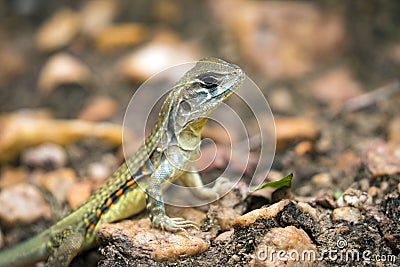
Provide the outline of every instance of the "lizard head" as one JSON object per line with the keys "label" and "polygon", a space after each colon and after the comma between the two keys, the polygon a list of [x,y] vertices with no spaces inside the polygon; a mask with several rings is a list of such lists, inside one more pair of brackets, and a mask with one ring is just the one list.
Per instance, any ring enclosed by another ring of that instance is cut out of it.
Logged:
{"label": "lizard head", "polygon": [[[174,120],[174,125],[175,133],[181,141],[190,147],[190,139],[194,142],[200,138],[201,130],[208,118],[216,108],[228,98],[240,85],[245,77],[244,72],[237,66],[219,59],[213,58],[206,58],[201,60],[180,79],[175,87],[173,106]],[[185,145],[181,144],[182,148]]]}

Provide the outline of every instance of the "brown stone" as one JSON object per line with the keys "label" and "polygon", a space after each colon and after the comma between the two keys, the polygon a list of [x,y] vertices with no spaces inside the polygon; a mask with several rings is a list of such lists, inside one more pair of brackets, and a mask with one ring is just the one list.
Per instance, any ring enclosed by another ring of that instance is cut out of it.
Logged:
{"label": "brown stone", "polygon": [[89,68],[82,62],[78,59],[66,53],[58,53],[49,58],[43,67],[39,75],[38,82],[38,86],[39,90],[43,93],[48,93],[56,87],[62,84],[69,83],[76,83],[81,85],[88,84],[91,79],[91,72]]}
{"label": "brown stone", "polygon": [[287,200],[283,200],[279,202],[272,205],[268,207],[255,210],[254,210],[239,217],[238,217],[234,220],[234,224],[239,226],[241,227],[245,227],[250,225],[254,223],[256,220],[261,219],[265,219],[275,217],[279,212],[283,210],[283,208],[291,201]]}
{"label": "brown stone", "polygon": [[38,188],[32,185],[24,183],[20,183],[7,187],[0,192],[0,220],[3,224],[11,226],[17,223],[22,223],[26,224],[31,223],[40,218],[45,218],[49,219],[51,216],[51,211],[49,206],[44,199]]}
{"label": "brown stone", "polygon": [[179,257],[192,256],[207,250],[210,244],[204,241],[201,237],[197,235],[196,231],[189,229],[187,234],[182,232],[176,233],[172,233],[156,229],[151,226],[150,219],[144,219],[128,221],[124,221],[114,224],[105,224],[100,226],[98,234],[99,238],[103,244],[109,245],[114,244],[119,244],[123,249],[123,255],[127,254],[134,259],[138,257],[149,257],[154,260],[161,261],[173,260]]}
{"label": "brown stone", "polygon": [[364,153],[363,161],[365,165],[371,174],[375,177],[394,174],[400,172],[400,143],[391,143],[393,142],[386,143],[382,141],[378,141],[371,143]]}
{"label": "brown stone", "polygon": [[272,228],[264,237],[256,249],[252,266],[266,266],[270,267],[275,266],[292,266],[296,267],[305,266],[317,266],[318,251],[315,245],[311,241],[311,240],[305,231],[292,226],[288,226],[284,228]]}
{"label": "brown stone", "polygon": [[48,18],[41,26],[36,34],[36,44],[39,50],[46,51],[52,51],[67,45],[78,32],[79,28],[79,15],[70,9],[64,8],[54,13],[52,17]]}
{"label": "brown stone", "polygon": [[316,138],[318,133],[318,128],[316,124],[311,120],[306,118],[296,117],[291,117],[281,118],[277,117],[279,118],[275,118],[276,133],[277,145],[277,149],[281,150],[287,147],[292,142],[297,139],[305,139],[312,140]]}

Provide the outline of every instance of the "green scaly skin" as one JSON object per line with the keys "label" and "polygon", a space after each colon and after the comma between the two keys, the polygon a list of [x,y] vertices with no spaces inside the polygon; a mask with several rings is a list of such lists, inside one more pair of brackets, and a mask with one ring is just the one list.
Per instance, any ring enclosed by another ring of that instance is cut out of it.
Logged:
{"label": "green scaly skin", "polygon": [[180,79],[168,95],[162,107],[157,121],[150,135],[145,140],[144,144],[106,181],[104,185],[94,192],[88,201],[79,208],[44,232],[23,243],[12,248],[0,252],[0,267],[27,266],[39,261],[47,260],[46,266],[68,266],[74,257],[80,252],[96,245],[95,235],[100,224],[117,221],[134,215],[146,208],[153,226],[172,232],[182,231],[190,227],[196,227],[194,223],[180,218],[170,218],[166,215],[161,190],[162,186],[179,178],[187,186],[191,187],[194,194],[199,197],[213,199],[217,197],[216,188],[201,188],[202,182],[198,173],[193,171],[192,161],[198,157],[202,128],[212,112],[236,90],[244,79],[244,72],[237,66],[215,58],[207,58],[200,61]]}

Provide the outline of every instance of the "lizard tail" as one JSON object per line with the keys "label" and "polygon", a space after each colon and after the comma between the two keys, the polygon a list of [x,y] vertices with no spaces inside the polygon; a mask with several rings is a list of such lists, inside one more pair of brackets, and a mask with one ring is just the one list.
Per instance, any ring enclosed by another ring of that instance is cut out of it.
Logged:
{"label": "lizard tail", "polygon": [[12,248],[3,250],[0,251],[0,267],[15,267],[30,266],[34,263],[43,260],[47,258],[49,254],[46,248],[49,237],[50,230],[46,230],[40,234]]}

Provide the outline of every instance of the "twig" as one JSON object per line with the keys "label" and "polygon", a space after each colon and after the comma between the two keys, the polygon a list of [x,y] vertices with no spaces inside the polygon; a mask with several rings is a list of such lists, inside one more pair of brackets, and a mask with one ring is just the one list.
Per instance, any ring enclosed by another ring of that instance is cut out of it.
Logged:
{"label": "twig", "polygon": [[345,102],[344,108],[346,112],[353,112],[367,107],[381,101],[385,100],[398,93],[400,93],[400,81],[396,80],[390,84],[380,87],[372,91],[359,96],[354,97]]}

